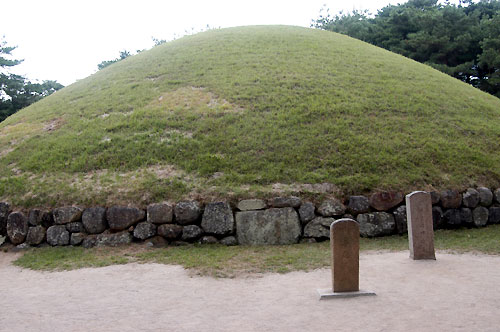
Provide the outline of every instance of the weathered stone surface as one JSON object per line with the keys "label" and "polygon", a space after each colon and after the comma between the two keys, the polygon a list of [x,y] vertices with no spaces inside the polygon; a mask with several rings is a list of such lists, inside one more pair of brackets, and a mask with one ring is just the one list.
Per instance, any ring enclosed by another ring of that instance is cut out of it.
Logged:
{"label": "weathered stone surface", "polygon": [[1,246],[5,243],[6,237],[7,236],[0,236],[0,246]]}
{"label": "weathered stone surface", "polygon": [[407,212],[406,205],[402,205],[397,208],[393,211],[394,218],[396,223],[396,227],[398,234],[406,234],[408,230],[407,225]]}
{"label": "weathered stone surface", "polygon": [[332,223],[330,233],[332,268],[332,288],[333,292],[352,292],[359,291],[359,237],[360,231],[358,223],[351,219],[341,219]]}
{"label": "weathered stone surface", "polygon": [[442,207],[446,209],[457,209],[461,206],[462,200],[462,196],[458,191],[454,190],[446,190],[441,192],[441,199]]}
{"label": "weathered stone surface", "polygon": [[314,238],[303,238],[298,242],[301,243],[317,243],[316,239]]}
{"label": "weathered stone surface", "polygon": [[247,245],[270,244],[290,244],[297,243],[301,234],[301,228],[299,219],[296,211],[290,207],[285,208],[272,208],[268,210],[236,212],[236,227],[238,240],[240,244]]}
{"label": "weathered stone surface", "polygon": [[152,247],[165,247],[168,245],[168,241],[163,237],[158,235],[157,236],[153,236],[153,237],[146,240],[146,245]]}
{"label": "weathered stone surface", "polygon": [[350,195],[349,200],[347,207],[347,211],[350,213],[355,214],[366,213],[370,211],[370,203],[368,198],[364,196],[351,196]]}
{"label": "weathered stone surface", "polygon": [[81,222],[73,222],[66,224],[66,226],[67,230],[71,233],[79,233],[84,232],[85,229],[83,223]]}
{"label": "weathered stone surface", "polygon": [[386,211],[396,206],[402,202],[404,198],[402,192],[388,191],[384,191],[378,192],[372,194],[369,199],[370,206],[379,211]]}
{"label": "weathered stone surface", "polygon": [[443,217],[444,220],[447,227],[456,227],[461,225],[462,221],[461,214],[459,209],[449,209],[444,212]]}
{"label": "weathered stone surface", "polygon": [[410,254],[410,258],[415,260],[428,259],[435,259],[433,222],[432,215],[432,205],[431,196],[429,193],[421,191],[417,191],[406,195],[407,216],[408,224],[408,234]]}
{"label": "weathered stone surface", "polygon": [[446,222],[443,217],[443,211],[441,207],[437,206],[433,206],[432,209],[433,221],[433,225],[434,229],[438,229],[443,228],[446,224]]}
{"label": "weathered stone surface", "polygon": [[216,202],[214,203],[208,203],[205,208],[202,219],[201,226],[205,233],[215,235],[228,235],[234,233],[235,224],[232,210],[228,202]]}
{"label": "weathered stone surface", "polygon": [[84,210],[82,216],[82,222],[86,231],[90,234],[98,234],[104,232],[108,226],[106,220],[106,208],[102,207],[95,207],[89,208]]}
{"label": "weathered stone surface", "polygon": [[10,211],[10,206],[8,203],[4,202],[0,202],[0,235],[4,235],[8,234],[6,232],[7,219]]}
{"label": "weathered stone surface", "polygon": [[473,216],[473,222],[476,227],[482,227],[487,225],[489,214],[489,210],[485,207],[484,206],[480,206],[475,208],[472,212]]}
{"label": "weathered stone surface", "polygon": [[460,208],[460,214],[461,224],[464,225],[472,225],[473,221],[473,219],[472,210],[469,208]]}
{"label": "weathered stone surface", "polygon": [[432,205],[435,205],[439,203],[440,201],[441,196],[439,192],[433,191],[430,192]]}
{"label": "weathered stone surface", "polygon": [[54,220],[53,217],[52,212],[39,209],[33,209],[29,211],[28,218],[28,222],[30,226],[36,226],[40,225],[44,227],[44,228],[48,228],[54,224]]}
{"label": "weathered stone surface", "polygon": [[88,248],[96,246],[97,247],[112,246],[112,247],[129,244],[132,242],[132,235],[128,231],[124,231],[116,233],[111,233],[108,231],[104,231],[106,232],[100,234],[87,236],[83,241],[82,246]]}
{"label": "weathered stone surface", "polygon": [[81,208],[74,206],[65,206],[67,207],[63,207],[54,209],[53,214],[55,224],[59,225],[66,224],[72,222],[79,221],[82,215],[83,210]]}
{"label": "weathered stone surface", "polygon": [[496,224],[500,223],[500,207],[490,207],[489,212],[489,218],[488,220],[490,224]]}
{"label": "weathered stone surface", "polygon": [[228,246],[234,246],[238,244],[237,238],[233,236],[229,236],[224,238],[219,242],[222,244]]}
{"label": "weathered stone surface", "polygon": [[80,245],[86,237],[86,234],[84,233],[72,233],[70,236],[70,244],[74,246],[76,245]]}
{"label": "weathered stone surface", "polygon": [[183,227],[178,225],[170,224],[163,224],[159,226],[158,227],[157,231],[159,235],[165,238],[170,241],[176,240],[176,239],[180,238],[183,231]]}
{"label": "weathered stone surface", "polygon": [[324,200],[318,208],[318,213],[324,217],[339,216],[343,215],[345,213],[346,209],[343,203],[340,201],[336,199],[326,199],[328,200]]}
{"label": "weathered stone surface", "polygon": [[217,244],[218,242],[217,238],[216,238],[213,236],[203,236],[200,241],[201,244]]}
{"label": "weathered stone surface", "polygon": [[269,200],[269,205],[272,207],[276,208],[291,207],[298,208],[301,204],[301,199],[297,197],[293,196],[289,196],[291,197],[276,197]]}
{"label": "weathered stone surface", "polygon": [[466,207],[471,208],[475,208],[479,203],[479,192],[476,190],[472,188],[468,188],[462,195],[462,204]]}
{"label": "weathered stone surface", "polygon": [[46,234],[46,229],[42,226],[40,225],[32,227],[29,227],[28,232],[26,238],[26,243],[30,245],[37,245],[41,243],[45,240]]}
{"label": "weathered stone surface", "polygon": [[134,237],[143,240],[147,239],[156,235],[157,226],[149,222],[140,222],[135,228],[133,232]]}
{"label": "weathered stone surface", "polygon": [[64,225],[55,225],[50,227],[49,227],[46,234],[47,238],[47,243],[48,243],[53,246],[61,246],[68,245],[70,240],[70,233],[69,233]]}
{"label": "weathered stone surface", "polygon": [[500,188],[499,188],[495,190],[494,193],[494,201],[498,203],[500,203]]}
{"label": "weathered stone surface", "polygon": [[302,203],[299,209],[299,214],[302,225],[306,224],[315,218],[315,206],[313,203],[309,202],[306,202]]}
{"label": "weathered stone surface", "polygon": [[181,238],[182,241],[192,241],[196,240],[203,235],[203,231],[199,226],[193,225],[188,225],[183,227],[183,230]]}
{"label": "weathered stone surface", "polygon": [[178,224],[183,225],[191,224],[197,222],[200,216],[201,216],[202,210],[200,203],[196,201],[182,201],[177,203],[174,209],[175,217]]}
{"label": "weathered stone surface", "polygon": [[488,207],[492,204],[493,200],[493,192],[488,188],[484,187],[480,187],[476,189],[479,193],[479,203],[481,206]]}
{"label": "weathered stone surface", "polygon": [[360,232],[361,236],[366,237],[373,237],[378,236],[389,235],[394,233],[396,229],[396,224],[393,215],[385,212],[371,212],[373,213],[360,214],[356,217],[360,227]]}
{"label": "weathered stone surface", "polygon": [[317,217],[306,225],[304,229],[304,237],[313,238],[328,238],[330,235],[330,225],[336,220],[332,218]]}
{"label": "weathered stone surface", "polygon": [[266,209],[267,205],[265,201],[260,199],[246,199],[248,200],[243,200],[238,203],[237,207],[240,211],[257,210]]}
{"label": "weathered stone surface", "polygon": [[131,226],[145,218],[145,212],[144,210],[133,207],[114,206],[107,209],[106,216],[107,221],[111,230],[123,230],[127,229]]}
{"label": "weathered stone surface", "polygon": [[158,224],[173,223],[173,211],[174,209],[172,205],[168,203],[160,203],[156,204],[152,204],[147,207],[147,221],[154,224]]}
{"label": "weathered stone surface", "polygon": [[21,212],[14,212],[9,215],[7,221],[7,227],[6,225],[7,234],[12,244],[16,245],[24,242],[28,231],[28,224],[27,217]]}

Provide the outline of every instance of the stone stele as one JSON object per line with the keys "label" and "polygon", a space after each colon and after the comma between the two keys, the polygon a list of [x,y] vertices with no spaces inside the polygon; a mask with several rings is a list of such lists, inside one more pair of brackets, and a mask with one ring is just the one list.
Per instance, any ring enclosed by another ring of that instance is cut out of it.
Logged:
{"label": "stone stele", "polygon": [[421,191],[417,191],[407,195],[406,196],[407,215],[410,258],[415,260],[430,259],[435,260],[433,223],[431,197],[429,193]]}
{"label": "stone stele", "polygon": [[320,299],[375,295],[373,292],[361,291],[359,289],[359,224],[351,218],[343,218],[332,223],[330,227],[330,240],[332,255],[332,289],[326,290],[318,290],[320,295]]}

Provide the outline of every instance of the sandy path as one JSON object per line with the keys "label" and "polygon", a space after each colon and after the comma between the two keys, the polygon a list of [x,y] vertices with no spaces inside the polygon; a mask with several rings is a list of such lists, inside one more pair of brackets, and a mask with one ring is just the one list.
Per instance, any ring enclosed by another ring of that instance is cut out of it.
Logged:
{"label": "sandy path", "polygon": [[270,274],[259,277],[228,279],[215,279],[207,277],[190,277],[182,267],[154,264],[132,264],[63,272],[36,272],[15,267],[10,264],[13,254],[0,253],[0,331],[260,331],[498,331],[500,327],[500,256],[437,254],[437,261],[410,261],[407,252],[394,253],[362,254],[360,264],[360,288],[376,291],[376,297],[320,301],[315,289],[330,287],[330,272],[327,268],[307,273],[295,272],[283,275]]}

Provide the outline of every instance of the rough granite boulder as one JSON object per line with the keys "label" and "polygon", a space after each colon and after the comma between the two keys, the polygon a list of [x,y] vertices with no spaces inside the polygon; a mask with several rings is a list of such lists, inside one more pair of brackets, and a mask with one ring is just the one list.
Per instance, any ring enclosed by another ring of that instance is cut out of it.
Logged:
{"label": "rough granite boulder", "polygon": [[28,222],[30,226],[37,226],[41,225],[45,228],[47,228],[53,225],[54,221],[52,213],[49,211],[38,209],[33,209],[29,211],[28,218]]}
{"label": "rough granite boulder", "polygon": [[443,217],[443,211],[441,207],[437,206],[433,206],[432,209],[433,223],[433,227],[434,229],[438,229],[443,228],[446,224],[446,222]]}
{"label": "rough granite boulder", "polygon": [[95,207],[89,208],[84,210],[82,216],[82,222],[87,233],[92,234],[98,234],[104,232],[108,226],[106,220],[106,208],[102,207]]}
{"label": "rough granite boulder", "polygon": [[109,246],[114,247],[122,245],[130,244],[132,241],[132,235],[128,231],[124,231],[116,233],[110,233],[108,230],[100,234],[86,236],[81,245],[86,248],[95,247],[102,247]]}
{"label": "rough granite boulder", "polygon": [[84,232],[85,229],[82,222],[72,222],[65,225],[67,230],[71,233],[79,233]]}
{"label": "rough granite boulder", "polygon": [[471,226],[473,223],[473,219],[472,210],[469,208],[461,208],[459,209],[460,213],[461,224]]}
{"label": "rough granite boulder", "polygon": [[202,208],[199,202],[195,201],[181,201],[175,205],[174,212],[177,224],[184,225],[196,223],[201,215],[202,211]]}
{"label": "rough granite boulder", "polygon": [[183,230],[181,240],[184,241],[191,242],[196,240],[202,236],[203,235],[203,231],[199,226],[193,225],[187,225],[183,227]]}
{"label": "rough granite boulder", "polygon": [[213,236],[203,236],[200,241],[201,244],[217,244],[218,242],[217,238]]}
{"label": "rough granite boulder", "polygon": [[493,200],[493,192],[488,188],[484,187],[480,187],[476,189],[479,193],[479,203],[481,206],[488,207],[492,204]]}
{"label": "rough granite boulder", "polygon": [[220,240],[220,243],[227,246],[234,246],[238,244],[237,238],[233,236],[229,236]]}
{"label": "rough granite boulder", "polygon": [[364,237],[373,237],[386,235],[390,235],[394,233],[396,229],[396,225],[395,220],[393,215],[385,212],[373,212],[371,213],[360,214],[356,217],[360,227],[360,235]]}
{"label": "rough granite boulder", "polygon": [[370,206],[379,211],[387,211],[392,208],[396,206],[402,202],[404,198],[403,194],[401,192],[391,191],[383,191],[379,192],[376,192],[371,195],[369,199]]}
{"label": "rough granite boulder", "polygon": [[75,245],[80,245],[86,237],[86,234],[84,233],[72,233],[70,236],[70,245],[77,246]]}
{"label": "rough granite boulder", "polygon": [[265,210],[236,212],[236,227],[238,240],[240,244],[247,245],[274,244],[291,244],[298,243],[301,233],[301,226],[297,212],[291,207],[285,208],[273,208]]}
{"label": "rough granite boulder", "polygon": [[157,226],[149,222],[140,222],[134,229],[133,233],[134,237],[143,240],[150,238],[156,235],[157,227]]}
{"label": "rough granite boulder", "polygon": [[475,208],[479,203],[480,196],[478,191],[472,188],[468,188],[462,195],[462,203],[465,207],[470,208]]}
{"label": "rough granite boulder", "polygon": [[174,208],[171,204],[167,203],[158,203],[156,204],[152,204],[147,207],[147,221],[154,224],[164,224],[173,222],[173,214]]}
{"label": "rough granite boulder", "polygon": [[302,203],[298,211],[302,225],[306,224],[315,218],[315,206],[313,203],[309,202],[305,202],[303,203]]}
{"label": "rough granite boulder", "polygon": [[201,226],[205,233],[213,235],[220,235],[220,236],[232,234],[234,233],[235,224],[232,210],[228,202],[216,202],[214,203],[208,203],[205,207],[202,219]]}
{"label": "rough granite boulder", "polygon": [[30,245],[38,245],[44,241],[46,237],[46,228],[40,225],[32,227],[29,227],[28,232],[26,238],[26,243]]}
{"label": "rough granite boulder", "polygon": [[486,207],[482,206],[480,206],[475,208],[472,212],[473,218],[473,222],[476,227],[481,227],[486,226],[487,222],[488,224],[489,211]]}
{"label": "rough granite boulder", "polygon": [[178,225],[170,224],[163,224],[159,226],[158,227],[157,231],[159,235],[170,241],[172,241],[180,238],[182,234],[183,230],[183,227]]}
{"label": "rough granite boulder", "polygon": [[317,217],[306,225],[304,229],[304,237],[311,238],[317,238],[324,239],[330,237],[330,225],[336,220],[333,218]]}
{"label": "rough granite boulder", "polygon": [[276,197],[269,200],[269,206],[276,208],[290,207],[297,208],[301,205],[301,199],[297,197],[293,196],[289,196],[291,197]]}
{"label": "rough granite boulder", "polygon": [[446,190],[441,192],[441,203],[443,208],[448,209],[456,209],[460,208],[462,201],[462,196],[458,191],[454,190]]}
{"label": "rough granite boulder", "polygon": [[106,217],[110,230],[124,230],[135,224],[140,221],[144,220],[145,216],[145,211],[134,207],[114,206],[107,209]]}
{"label": "rough granite boulder", "polygon": [[396,224],[397,233],[401,235],[402,234],[406,234],[408,230],[407,225],[407,212],[406,205],[402,205],[395,209],[393,212],[394,217]]}
{"label": "rough granite boulder", "polygon": [[265,201],[260,199],[246,199],[248,200],[243,200],[238,203],[237,207],[240,211],[257,210],[266,209],[267,205]]}
{"label": "rough granite boulder", "polygon": [[441,197],[440,193],[435,191],[431,191],[430,193],[431,197],[431,204],[434,205],[438,204],[440,201]]}
{"label": "rough granite boulder", "polygon": [[7,220],[10,210],[10,206],[8,203],[4,202],[0,202],[0,237],[1,235],[5,235],[7,234],[6,231]]}
{"label": "rough granite boulder", "polygon": [[451,227],[452,228],[460,226],[462,222],[461,214],[459,209],[449,209],[445,211],[443,215],[443,219],[447,227]]}
{"label": "rough granite boulder", "polygon": [[500,223],[500,207],[491,207],[489,210],[489,215],[488,222],[491,224],[496,224]]}
{"label": "rough granite boulder", "polygon": [[370,203],[368,198],[364,196],[351,196],[350,195],[349,200],[347,207],[347,211],[352,214],[355,214],[366,213],[370,211]]}
{"label": "rough granite boulder", "polygon": [[344,214],[346,210],[346,209],[343,203],[337,199],[326,199],[328,200],[324,200],[318,208],[318,213],[322,216],[327,217],[336,216],[340,216]]}
{"label": "rough granite boulder", "polygon": [[495,202],[500,203],[500,188],[499,188],[495,190],[494,193],[494,198]]}
{"label": "rough granite boulder", "polygon": [[46,234],[47,238],[47,243],[48,243],[53,246],[61,246],[68,245],[70,240],[70,233],[69,233],[64,225],[55,225],[50,227],[49,227]]}
{"label": "rough granite boulder", "polygon": [[54,209],[53,214],[55,224],[58,225],[66,224],[72,222],[79,221],[82,215],[83,211],[80,207],[72,206],[65,206],[67,207],[63,207]]}
{"label": "rough granite boulder", "polygon": [[24,242],[28,232],[28,224],[27,217],[21,212],[14,212],[8,215],[7,222],[7,227],[6,225],[7,234],[12,244],[16,245],[20,244]]}

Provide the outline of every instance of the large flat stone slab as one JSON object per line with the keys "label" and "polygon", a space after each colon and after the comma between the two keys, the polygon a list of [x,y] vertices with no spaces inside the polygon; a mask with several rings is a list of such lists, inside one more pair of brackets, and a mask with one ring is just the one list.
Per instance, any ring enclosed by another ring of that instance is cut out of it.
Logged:
{"label": "large flat stone slab", "polygon": [[334,292],[330,289],[317,289],[318,293],[320,296],[320,300],[335,299],[344,298],[348,298],[364,296],[372,296],[376,295],[376,293],[369,291],[362,290],[347,292]]}
{"label": "large flat stone slab", "polygon": [[245,245],[259,245],[292,244],[297,243],[301,234],[301,228],[299,218],[297,213],[292,207],[285,208],[273,208],[265,210],[236,212],[236,224],[238,243]]}

